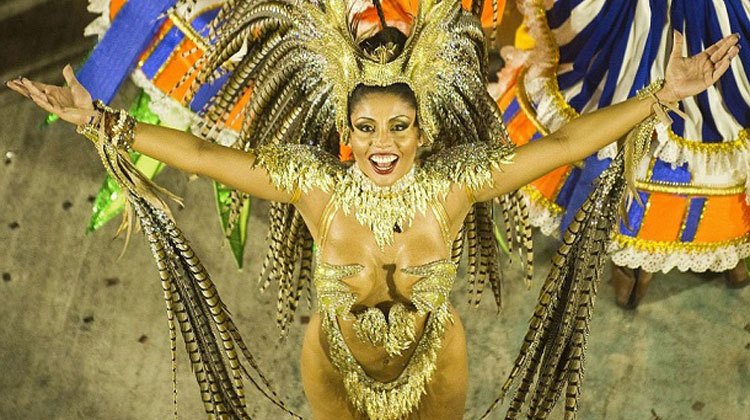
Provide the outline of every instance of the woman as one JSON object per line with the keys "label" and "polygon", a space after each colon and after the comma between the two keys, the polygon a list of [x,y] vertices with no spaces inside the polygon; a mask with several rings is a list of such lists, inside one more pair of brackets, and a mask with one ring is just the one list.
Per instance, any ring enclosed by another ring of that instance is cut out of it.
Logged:
{"label": "woman", "polygon": [[[318,293],[319,312],[311,321],[304,339],[301,362],[304,388],[315,418],[463,418],[468,378],[464,331],[447,298],[456,274],[452,246],[473,206],[507,194],[557,167],[579,160],[625,135],[664,103],[673,103],[702,91],[719,79],[738,52],[736,36],[729,36],[691,59],[672,53],[663,84],[656,84],[640,96],[577,119],[542,140],[511,150],[504,137],[496,109],[482,109],[482,104],[493,103],[481,82],[481,28],[469,12],[461,11],[459,2],[424,2],[409,40],[385,30],[361,44],[363,50],[353,50],[343,29],[352,29],[342,16],[343,5],[333,0],[319,4],[274,4],[262,9],[254,2],[238,2],[222,10],[225,25],[216,45],[219,65],[202,69],[198,79],[215,77],[217,67],[256,83],[241,139],[254,147],[228,148],[189,134],[142,123],[93,101],[68,66],[63,72],[69,87],[58,87],[23,79],[7,83],[8,87],[76,126],[93,141],[109,172],[132,193],[130,202],[149,239],[162,276],[173,334],[175,318],[184,336],[208,413],[236,418],[247,417],[237,348],[254,369],[252,360],[205,272],[153,188],[127,166],[126,150],[130,148],[186,172],[207,176],[251,196],[293,205],[318,248],[314,279]],[[283,144],[304,141],[309,136],[319,145],[348,141],[354,160],[348,168],[319,147]],[[285,56],[268,47],[271,40],[289,41]],[[220,115],[204,128],[204,136],[217,137]],[[423,160],[418,158],[420,147],[429,143],[435,153]],[[294,215],[286,233],[291,238],[300,227]],[[275,403],[284,406],[265,387],[259,386]],[[233,57],[229,44],[247,55]],[[247,29],[244,40],[237,36],[238,27]],[[288,274],[290,268],[281,264],[277,271]],[[285,257],[293,257],[300,248],[292,248]],[[282,242],[276,253],[285,253]]]}

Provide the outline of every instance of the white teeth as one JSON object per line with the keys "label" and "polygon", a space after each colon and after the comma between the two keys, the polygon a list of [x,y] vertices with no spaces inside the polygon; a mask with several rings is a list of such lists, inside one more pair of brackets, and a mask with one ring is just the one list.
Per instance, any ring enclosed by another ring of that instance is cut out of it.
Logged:
{"label": "white teeth", "polygon": [[373,161],[378,164],[389,164],[393,162],[398,159],[398,157],[394,155],[374,155],[369,158]]}

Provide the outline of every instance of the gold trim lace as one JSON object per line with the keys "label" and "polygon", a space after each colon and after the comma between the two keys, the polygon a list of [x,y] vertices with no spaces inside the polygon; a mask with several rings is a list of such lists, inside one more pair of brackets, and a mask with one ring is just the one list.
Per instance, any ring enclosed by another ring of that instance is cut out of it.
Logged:
{"label": "gold trim lace", "polygon": [[352,214],[360,224],[370,229],[378,246],[382,249],[392,244],[395,231],[405,231],[410,227],[418,212],[426,215],[431,203],[445,200],[451,184],[447,179],[433,178],[416,166],[406,175],[390,186],[379,187],[363,174],[356,164],[348,170],[348,176],[342,178],[337,186],[332,199],[335,206],[347,215]]}

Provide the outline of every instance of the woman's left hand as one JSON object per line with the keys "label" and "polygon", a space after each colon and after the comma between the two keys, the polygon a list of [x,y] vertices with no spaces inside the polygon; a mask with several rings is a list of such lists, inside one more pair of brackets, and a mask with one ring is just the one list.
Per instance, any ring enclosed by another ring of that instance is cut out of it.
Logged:
{"label": "woman's left hand", "polygon": [[682,34],[675,30],[673,48],[666,71],[664,88],[657,95],[662,101],[671,102],[676,102],[691,96],[699,94],[715,83],[730,67],[731,60],[739,54],[739,35],[733,34],[722,39],[695,56],[689,57],[682,57],[684,40]]}

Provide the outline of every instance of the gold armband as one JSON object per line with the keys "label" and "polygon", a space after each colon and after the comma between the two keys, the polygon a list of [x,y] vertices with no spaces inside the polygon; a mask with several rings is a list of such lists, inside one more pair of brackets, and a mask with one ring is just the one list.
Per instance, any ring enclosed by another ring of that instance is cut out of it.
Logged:
{"label": "gold armband", "polygon": [[96,144],[103,138],[117,148],[121,148],[132,152],[132,145],[134,140],[137,121],[124,110],[116,110],[109,107],[101,101],[98,100],[93,103],[96,113],[88,123],[78,126],[76,131],[84,136]]}

